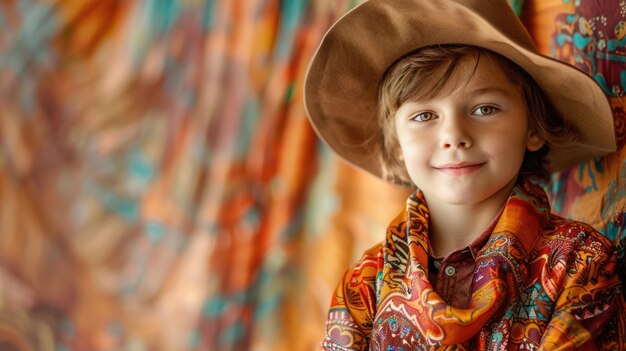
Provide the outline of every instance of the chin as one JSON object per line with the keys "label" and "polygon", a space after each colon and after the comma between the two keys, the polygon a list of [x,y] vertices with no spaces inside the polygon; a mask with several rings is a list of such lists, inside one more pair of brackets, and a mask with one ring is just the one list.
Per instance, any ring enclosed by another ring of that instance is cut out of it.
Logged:
{"label": "chin", "polygon": [[446,199],[442,199],[447,203],[453,205],[460,205],[458,206],[465,205],[471,205],[476,203],[480,201],[473,201],[473,199],[469,199],[465,198],[464,199],[454,198],[444,198]]}
{"label": "chin", "polygon": [[460,190],[449,192],[441,193],[440,199],[447,203],[454,205],[472,205],[480,202],[486,199],[488,196],[484,194],[479,194],[472,190],[474,189],[469,189],[468,191],[464,191]]}

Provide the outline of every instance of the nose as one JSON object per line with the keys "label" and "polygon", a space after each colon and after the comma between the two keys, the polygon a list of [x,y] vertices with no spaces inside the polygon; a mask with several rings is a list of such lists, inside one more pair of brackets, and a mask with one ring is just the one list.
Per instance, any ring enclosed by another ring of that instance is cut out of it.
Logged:
{"label": "nose", "polygon": [[442,123],[440,132],[441,148],[446,149],[469,149],[472,145],[472,139],[466,125],[465,124],[462,118],[451,118]]}

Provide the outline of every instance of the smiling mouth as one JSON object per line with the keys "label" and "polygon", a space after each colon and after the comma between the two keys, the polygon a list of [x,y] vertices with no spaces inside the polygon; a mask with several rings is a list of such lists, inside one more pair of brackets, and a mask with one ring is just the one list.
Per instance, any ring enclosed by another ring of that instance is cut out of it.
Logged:
{"label": "smiling mouth", "polygon": [[479,170],[485,163],[462,163],[460,164],[449,164],[437,167],[433,167],[441,172],[445,174],[457,176],[470,174],[475,172]]}

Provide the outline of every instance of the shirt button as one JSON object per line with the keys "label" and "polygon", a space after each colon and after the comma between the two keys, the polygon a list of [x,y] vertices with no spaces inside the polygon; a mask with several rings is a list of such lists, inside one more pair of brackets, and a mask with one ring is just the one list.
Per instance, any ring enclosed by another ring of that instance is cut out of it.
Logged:
{"label": "shirt button", "polygon": [[455,267],[451,266],[447,266],[444,271],[447,276],[450,277],[454,276],[456,272],[456,271]]}

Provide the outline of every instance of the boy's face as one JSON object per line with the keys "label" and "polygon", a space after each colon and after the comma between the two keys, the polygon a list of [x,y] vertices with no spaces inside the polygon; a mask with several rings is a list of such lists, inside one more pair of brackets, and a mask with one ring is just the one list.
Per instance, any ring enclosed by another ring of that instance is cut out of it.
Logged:
{"label": "boy's face", "polygon": [[401,151],[410,178],[424,194],[429,206],[438,204],[475,205],[497,198],[496,203],[504,201],[513,187],[526,150],[536,151],[544,144],[543,140],[528,131],[527,110],[523,96],[518,87],[510,82],[498,64],[483,56],[477,66],[473,57],[462,60],[447,85],[438,96],[417,102],[407,102],[401,105],[395,116],[396,129]]}

